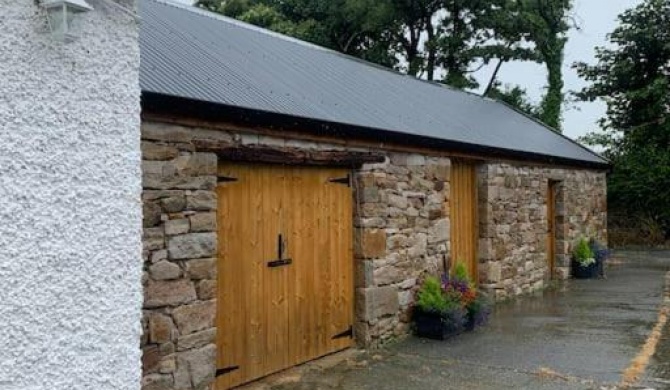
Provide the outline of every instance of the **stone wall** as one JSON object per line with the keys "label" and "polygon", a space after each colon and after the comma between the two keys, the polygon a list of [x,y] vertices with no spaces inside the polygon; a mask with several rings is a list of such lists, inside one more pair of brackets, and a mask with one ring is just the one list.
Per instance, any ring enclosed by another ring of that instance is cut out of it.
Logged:
{"label": "stone wall", "polygon": [[[138,27],[135,19],[112,4],[99,0],[88,0],[95,10],[80,15],[74,31],[79,37],[66,43],[54,39],[47,25],[46,11],[33,0],[0,0],[0,221],[0,316],[2,327],[0,338],[0,387],[4,390],[134,390],[140,387],[140,360],[141,274],[140,96]],[[127,0],[122,5],[132,7],[134,1]]]}
{"label": "stone wall", "polygon": [[217,163],[216,155],[196,152],[191,144],[167,133],[156,137],[144,130],[142,144],[144,232],[144,308],[142,348],[143,352],[143,390],[176,389],[207,389],[214,379],[216,351],[215,339],[216,287],[216,215],[217,201],[215,192]]}
{"label": "stone wall", "polygon": [[[145,288],[143,349],[144,353],[144,390],[173,389],[204,389],[212,383],[215,371],[216,251],[216,155],[195,151],[193,140],[208,140],[240,145],[260,145],[317,150],[340,150],[371,151],[362,147],[266,136],[241,132],[237,129],[210,129],[144,122],[142,133],[144,200]],[[394,337],[407,334],[410,323],[409,312],[418,279],[425,273],[440,274],[449,255],[450,224],[449,220],[450,158],[387,151],[385,163],[367,165],[355,170],[353,184],[355,235],[355,338],[362,346],[377,346]],[[546,188],[549,179],[561,180],[558,216],[561,222],[559,268],[565,277],[570,242],[582,233],[597,234],[605,240],[604,174],[581,170],[568,170],[493,164],[481,165],[478,173],[480,200],[480,276],[483,288],[501,299],[544,287],[547,273],[545,244],[546,220]]]}
{"label": "stone wall", "polygon": [[606,182],[605,173],[586,170],[576,170],[503,164],[486,164],[481,166],[478,173],[479,190],[480,240],[480,261],[479,265],[481,288],[489,292],[497,299],[504,299],[538,290],[547,286],[550,274],[547,257],[547,191],[549,180],[557,181],[556,208],[556,277],[563,280],[569,277],[570,252],[575,241],[581,236],[594,237],[603,243],[607,240],[606,221]]}
{"label": "stone wall", "polygon": [[449,248],[449,219],[445,201],[449,190],[450,160],[446,158],[427,157],[415,154],[390,153],[386,163],[365,166],[356,173],[356,251],[356,333],[359,344],[370,346],[376,346],[392,337],[407,334],[410,322],[409,307],[413,301],[417,279],[424,273],[438,274],[442,271]]}

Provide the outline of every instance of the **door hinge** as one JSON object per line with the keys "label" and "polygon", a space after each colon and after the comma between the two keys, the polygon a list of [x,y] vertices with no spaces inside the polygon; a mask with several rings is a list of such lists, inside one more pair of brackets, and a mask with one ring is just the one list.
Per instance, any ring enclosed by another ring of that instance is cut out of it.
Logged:
{"label": "door hinge", "polygon": [[222,369],[217,369],[216,373],[216,377],[221,376],[219,375],[224,375],[239,369],[241,367],[237,366],[228,366],[230,367],[220,368]]}
{"label": "door hinge", "polygon": [[350,326],[347,330],[336,335],[331,338],[334,340],[344,338],[353,338],[353,326]]}
{"label": "door hinge", "polygon": [[234,182],[238,181],[238,179],[233,177],[219,176],[217,182],[220,183]]}
{"label": "door hinge", "polygon": [[339,178],[333,178],[329,179],[329,182],[333,183],[342,184],[346,185],[347,187],[351,187],[351,177],[348,173],[345,177]]}

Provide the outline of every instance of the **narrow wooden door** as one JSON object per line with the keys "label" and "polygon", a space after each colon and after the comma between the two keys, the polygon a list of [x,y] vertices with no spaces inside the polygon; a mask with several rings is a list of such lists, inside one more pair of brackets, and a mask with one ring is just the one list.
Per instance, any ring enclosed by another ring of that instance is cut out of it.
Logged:
{"label": "narrow wooden door", "polygon": [[549,181],[547,191],[547,222],[548,226],[546,239],[548,264],[547,265],[549,278],[553,280],[555,277],[555,271],[556,263],[555,265],[556,231],[556,211],[555,213],[556,198],[557,182],[553,181]]}
{"label": "narrow wooden door", "polygon": [[478,244],[477,190],[476,175],[476,166],[470,163],[452,159],[450,189],[451,243],[451,263],[452,271],[457,262],[461,262],[465,264],[471,278],[474,282],[478,282],[478,258],[477,254]]}
{"label": "narrow wooden door", "polygon": [[217,318],[218,370],[217,389],[223,390],[350,346],[352,337],[332,337],[349,328],[353,322],[353,276],[351,191],[348,186],[330,180],[347,176],[347,170],[333,169],[243,165],[226,165],[219,168],[219,175],[225,179],[218,187],[219,203],[219,258]]}

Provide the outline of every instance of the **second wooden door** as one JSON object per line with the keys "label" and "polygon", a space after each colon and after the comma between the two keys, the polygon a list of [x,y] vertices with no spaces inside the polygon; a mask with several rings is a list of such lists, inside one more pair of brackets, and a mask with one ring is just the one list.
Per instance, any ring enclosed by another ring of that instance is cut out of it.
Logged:
{"label": "second wooden door", "polygon": [[478,244],[477,190],[476,173],[476,165],[453,159],[451,169],[450,198],[450,206],[451,226],[450,230],[451,238],[451,264],[452,270],[458,261],[464,263],[468,271],[470,277],[474,282],[478,282],[478,258],[477,254]]}

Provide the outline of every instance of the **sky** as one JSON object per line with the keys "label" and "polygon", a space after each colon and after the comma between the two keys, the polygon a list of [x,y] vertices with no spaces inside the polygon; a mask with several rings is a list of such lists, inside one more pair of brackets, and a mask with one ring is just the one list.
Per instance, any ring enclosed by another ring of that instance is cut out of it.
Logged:
{"label": "sky", "polygon": [[[643,0],[575,0],[573,15],[580,29],[570,31],[566,49],[563,69],[566,92],[579,90],[586,85],[571,67],[574,62],[594,63],[595,47],[606,45],[606,35],[612,31],[617,25],[617,16],[627,9],[634,7]],[[531,99],[535,102],[540,102],[546,83],[546,72],[543,65],[526,62],[516,62],[503,65],[497,79],[504,84],[519,85],[526,89]],[[563,133],[573,138],[578,137],[598,129],[597,120],[605,114],[605,105],[600,101],[590,103],[570,103],[564,110],[563,116],[564,120]],[[493,65],[478,71],[477,76],[484,88],[487,83],[493,70]],[[194,0],[175,0],[190,5]]]}
{"label": "sky", "polygon": [[[581,30],[571,30],[566,48],[563,72],[566,92],[579,90],[587,84],[579,78],[571,65],[575,62],[595,63],[594,55],[596,46],[604,46],[607,42],[606,37],[617,25],[617,16],[626,10],[640,4],[642,0],[576,0],[573,14]],[[546,84],[546,72],[541,64],[518,62],[503,65],[498,78],[501,82],[521,86],[526,89],[534,102],[539,102]],[[598,129],[597,120],[605,114],[605,104],[599,101],[591,103],[571,103],[568,107],[564,107],[563,120],[563,131],[565,135],[575,138]],[[485,87],[493,70],[492,66],[483,70],[476,76]]]}

